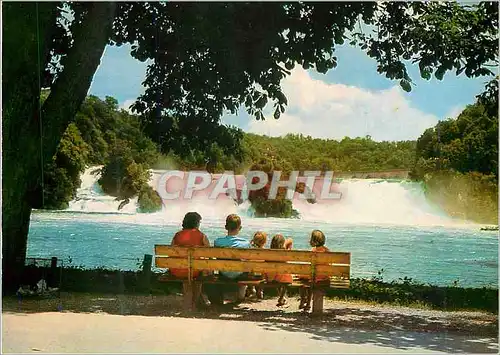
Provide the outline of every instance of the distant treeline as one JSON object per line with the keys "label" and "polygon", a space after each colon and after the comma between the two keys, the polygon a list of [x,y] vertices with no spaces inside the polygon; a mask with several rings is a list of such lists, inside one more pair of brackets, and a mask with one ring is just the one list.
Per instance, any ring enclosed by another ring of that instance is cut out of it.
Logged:
{"label": "distant treeline", "polygon": [[417,141],[416,150],[416,162],[411,174],[413,179],[425,181],[427,197],[439,205],[452,216],[482,223],[498,224],[498,100],[491,102],[483,102],[479,99],[475,104],[467,106],[457,118],[439,122],[435,127],[427,129]]}

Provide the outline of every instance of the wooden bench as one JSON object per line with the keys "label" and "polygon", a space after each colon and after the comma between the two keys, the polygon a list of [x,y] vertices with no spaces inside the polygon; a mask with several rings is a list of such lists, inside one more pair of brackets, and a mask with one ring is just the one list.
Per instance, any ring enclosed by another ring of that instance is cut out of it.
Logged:
{"label": "wooden bench", "polygon": [[[277,273],[293,275],[293,283],[286,286],[295,287],[311,287],[313,296],[313,313],[321,313],[323,309],[324,292],[326,288],[349,288],[350,282],[350,253],[342,252],[315,253],[310,251],[290,250],[256,249],[219,248],[211,247],[188,247],[161,245],[155,245],[155,266],[160,269],[171,268],[183,268],[188,269],[188,279],[178,279],[169,274],[161,275],[159,281],[166,282],[182,282],[184,291],[184,306],[188,309],[194,309],[197,297],[194,285],[207,283],[218,284],[259,285],[265,287],[277,287],[279,284],[261,279],[252,278],[235,281],[218,277],[217,271],[247,272],[253,274]],[[329,275],[330,281],[314,283],[300,280],[298,275],[309,275],[311,280],[314,280],[316,275]],[[193,279],[193,270],[207,270],[217,272],[213,275]]]}

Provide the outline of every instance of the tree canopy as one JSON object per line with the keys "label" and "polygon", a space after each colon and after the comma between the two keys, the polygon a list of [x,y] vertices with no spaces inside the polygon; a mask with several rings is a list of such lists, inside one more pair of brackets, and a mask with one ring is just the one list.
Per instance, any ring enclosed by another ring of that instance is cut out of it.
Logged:
{"label": "tree canopy", "polygon": [[435,202],[451,215],[483,223],[498,223],[498,109],[492,109],[498,106],[498,97],[492,97],[488,95],[481,95],[475,104],[467,106],[456,119],[448,119],[440,122],[434,127],[428,129],[417,139],[415,165],[411,173],[413,178],[424,181],[429,199]]}

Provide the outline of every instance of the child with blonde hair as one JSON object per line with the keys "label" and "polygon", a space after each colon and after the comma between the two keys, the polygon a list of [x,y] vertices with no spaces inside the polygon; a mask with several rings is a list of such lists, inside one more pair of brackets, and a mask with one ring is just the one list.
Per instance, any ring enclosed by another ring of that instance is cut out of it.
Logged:
{"label": "child with blonde hair", "polygon": [[267,235],[265,232],[259,231],[254,234],[254,235],[251,242],[250,243],[253,248],[264,248],[265,245],[267,241]]}
{"label": "child with blonde hair", "polygon": [[[254,235],[251,242],[250,243],[251,247],[256,248],[264,248],[265,245],[267,241],[267,235],[265,232],[259,231],[254,234]],[[246,295],[247,297],[251,297],[255,296],[259,299],[263,299],[263,290],[261,287],[257,286],[249,286],[247,290],[247,294]]]}
{"label": "child with blonde hair", "polygon": [[[325,246],[326,238],[323,232],[319,230],[313,230],[311,234],[310,240],[311,250],[313,252],[329,252],[330,250]],[[301,287],[300,292],[301,301],[300,299],[299,309],[306,311],[310,310],[310,306],[312,295],[310,287]],[[329,277],[325,275],[318,275],[311,281],[315,283],[319,282],[323,282],[329,280]],[[311,282],[309,275],[303,275],[300,280],[307,282]]]}
{"label": "child with blonde hair", "polygon": [[[292,274],[267,274],[268,281],[272,281],[280,283],[278,287],[278,301],[277,306],[280,307],[285,306],[287,303],[286,297],[287,285],[292,283]],[[272,239],[270,247],[272,249],[291,249],[293,242],[291,238],[285,239],[283,235],[277,233]]]}

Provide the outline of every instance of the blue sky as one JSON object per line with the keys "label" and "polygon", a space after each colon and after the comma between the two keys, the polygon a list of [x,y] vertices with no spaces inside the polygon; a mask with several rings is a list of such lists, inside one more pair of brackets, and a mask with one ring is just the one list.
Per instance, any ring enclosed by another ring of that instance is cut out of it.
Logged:
{"label": "blue sky", "polygon": [[[241,111],[237,116],[225,115],[222,122],[239,126],[246,131],[277,136],[289,133],[301,133],[316,137],[340,139],[345,136],[363,136],[368,134],[377,140],[415,139],[427,128],[432,126],[439,120],[449,117],[455,117],[466,105],[474,102],[475,96],[482,91],[487,78],[471,79],[464,76],[457,77],[451,72],[447,73],[441,82],[433,77],[429,82],[420,78],[417,65],[409,68],[410,74],[416,85],[409,94],[401,90],[398,83],[387,79],[376,72],[376,62],[358,49],[345,45],[337,48],[338,66],[326,74],[319,74],[313,70],[305,71],[299,66],[294,69],[291,76],[283,80],[283,87],[289,101],[289,105],[284,115],[278,120],[270,118],[263,122],[256,121]],[[145,77],[146,63],[141,63],[130,56],[130,46],[107,47],[90,89],[90,93],[99,97],[114,96],[126,109],[143,91],[142,83]]]}

